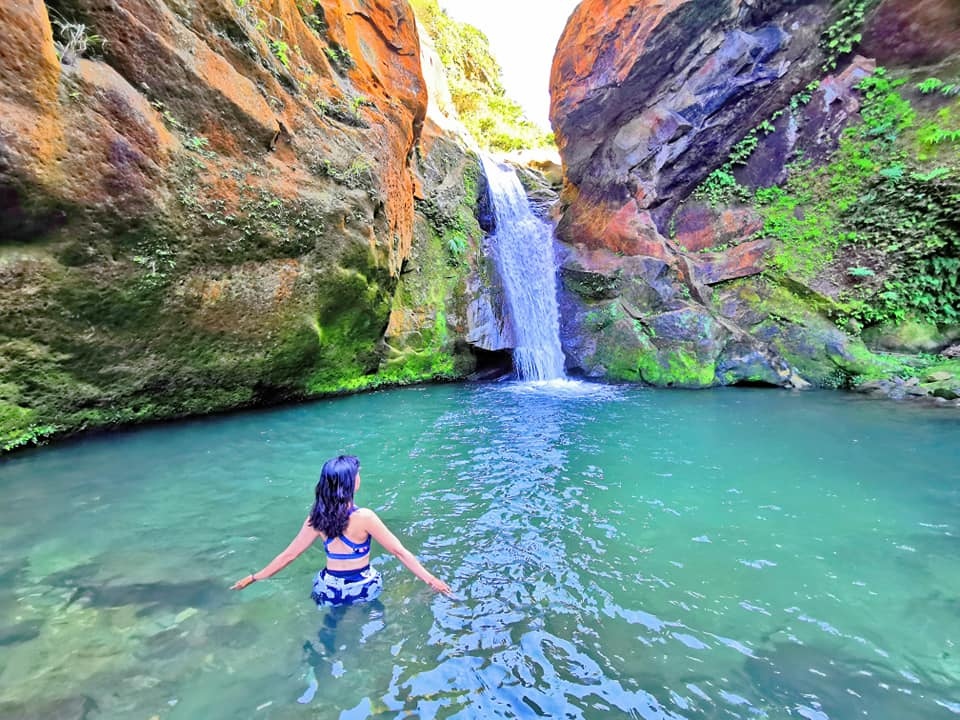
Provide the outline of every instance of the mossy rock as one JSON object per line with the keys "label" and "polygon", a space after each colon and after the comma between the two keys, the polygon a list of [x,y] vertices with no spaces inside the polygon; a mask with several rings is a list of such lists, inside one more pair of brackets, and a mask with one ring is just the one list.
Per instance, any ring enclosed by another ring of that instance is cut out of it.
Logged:
{"label": "mossy rock", "polygon": [[661,387],[692,388],[705,388],[718,384],[716,373],[716,358],[719,353],[719,339],[713,319],[707,314],[690,307],[646,319],[642,322],[628,315],[618,300],[590,311],[586,317],[586,329],[593,328],[595,348],[588,362],[590,367],[600,367],[608,379],[645,383]]}
{"label": "mossy rock", "polygon": [[888,323],[864,329],[861,336],[868,347],[884,351],[910,353],[926,353],[935,352],[949,345],[960,337],[960,326],[946,327],[942,328],[935,324],[914,319],[908,319],[899,323]]}

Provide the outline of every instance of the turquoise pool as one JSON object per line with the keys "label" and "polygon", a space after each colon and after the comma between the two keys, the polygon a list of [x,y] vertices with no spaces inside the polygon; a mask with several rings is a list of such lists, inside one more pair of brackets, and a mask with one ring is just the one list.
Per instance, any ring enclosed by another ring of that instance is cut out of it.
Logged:
{"label": "turquoise pool", "polygon": [[[685,392],[570,384],[544,387],[502,384],[411,388],[107,435],[23,453],[0,461],[0,540],[0,717],[161,719],[275,718],[802,718],[813,720],[957,718],[960,708],[960,418],[954,412],[861,401],[838,394],[743,390]],[[376,553],[375,563],[387,578],[381,607],[352,608],[333,624],[307,597],[323,552],[314,549],[276,578],[235,594],[226,589],[232,581],[269,561],[288,541],[304,518],[322,461],[340,451],[358,454],[364,466],[359,503],[373,507],[433,572],[453,584],[458,600],[435,596],[391,557]],[[297,703],[313,672],[320,684],[311,704]]]}

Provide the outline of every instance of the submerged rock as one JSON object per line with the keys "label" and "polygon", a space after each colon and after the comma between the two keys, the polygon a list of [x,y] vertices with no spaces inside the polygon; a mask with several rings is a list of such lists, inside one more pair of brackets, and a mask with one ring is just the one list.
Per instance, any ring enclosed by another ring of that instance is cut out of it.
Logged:
{"label": "submerged rock", "polygon": [[745,671],[760,695],[776,706],[806,718],[844,718],[860,716],[875,718],[900,718],[925,717],[946,719],[953,715],[941,702],[951,697],[952,687],[938,683],[933,678],[923,677],[923,688],[917,686],[920,681],[909,674],[898,673],[883,664],[810,644],[776,643],[769,651],[762,651],[745,662]]}
{"label": "submerged rock", "polygon": [[83,695],[78,695],[73,697],[47,702],[40,705],[24,706],[26,705],[0,704],[0,717],[21,720],[92,720],[100,715],[99,707],[93,698]]}
{"label": "submerged rock", "polygon": [[28,622],[20,622],[10,626],[0,626],[0,647],[14,645],[32,640],[39,636],[42,626],[38,621],[30,621]]}

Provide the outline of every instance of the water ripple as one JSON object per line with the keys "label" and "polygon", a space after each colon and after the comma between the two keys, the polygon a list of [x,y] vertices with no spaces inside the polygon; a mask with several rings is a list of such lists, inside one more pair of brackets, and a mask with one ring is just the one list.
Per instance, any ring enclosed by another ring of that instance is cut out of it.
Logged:
{"label": "water ripple", "polygon": [[[412,389],[115,438],[29,455],[5,465],[5,505],[0,508],[5,554],[0,560],[0,715],[54,716],[89,699],[109,718],[299,718],[310,672],[318,679],[310,717],[527,718],[780,718],[896,720],[915,717],[949,720],[960,714],[960,638],[955,635],[960,576],[953,482],[960,437],[931,416],[930,425],[910,426],[816,395],[799,398],[757,393],[672,393],[579,383],[550,386],[508,383],[481,387]],[[427,565],[454,585],[457,599],[435,596],[388,555],[373,560],[387,578],[382,607],[332,616],[304,603],[319,552],[239,596],[224,591],[229,580],[276,553],[302,520],[318,462],[344,447],[361,454],[365,470],[361,501],[374,507]],[[889,448],[920,448],[931,463],[905,483]],[[36,523],[52,513],[71,522]],[[845,442],[855,427],[860,443]]]}

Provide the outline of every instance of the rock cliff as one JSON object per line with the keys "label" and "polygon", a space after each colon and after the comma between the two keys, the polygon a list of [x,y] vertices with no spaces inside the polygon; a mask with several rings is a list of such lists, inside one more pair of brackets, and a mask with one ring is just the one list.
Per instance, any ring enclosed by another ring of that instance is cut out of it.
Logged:
{"label": "rock cliff", "polygon": [[[955,3],[846,0],[714,1],[700,0],[585,2],[572,15],[556,51],[551,80],[551,117],[564,163],[565,181],[561,221],[563,333],[571,367],[587,374],[687,387],[742,383],[843,386],[912,370],[900,362],[870,353],[859,335],[868,326],[916,314],[947,346],[960,303],[935,299],[949,296],[949,271],[958,261],[956,115],[953,91],[960,56]],[[898,207],[924,204],[933,210],[908,220]],[[920,225],[930,228],[926,241],[915,231]]]}
{"label": "rock cliff", "polygon": [[[413,166],[427,105],[414,17],[404,0],[325,0],[321,2],[212,0],[208,2],[27,0],[0,6],[5,35],[0,61],[0,446],[14,446],[50,432],[206,412],[363,387],[380,381],[387,352],[382,340],[415,236]],[[392,364],[391,377],[413,378],[420,371]],[[423,376],[431,376],[437,363],[427,362]]]}

